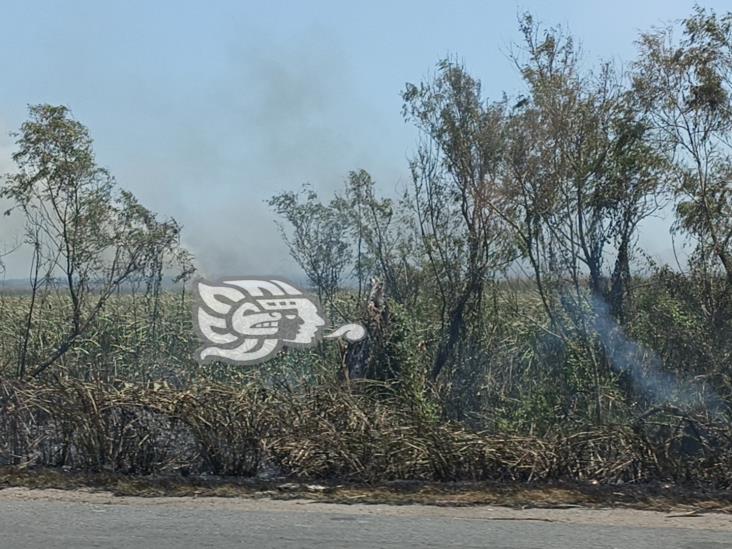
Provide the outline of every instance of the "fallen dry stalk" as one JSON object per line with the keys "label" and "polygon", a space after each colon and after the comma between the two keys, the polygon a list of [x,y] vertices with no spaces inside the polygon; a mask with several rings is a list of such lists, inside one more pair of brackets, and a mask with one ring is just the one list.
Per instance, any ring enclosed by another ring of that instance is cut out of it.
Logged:
{"label": "fallen dry stalk", "polygon": [[542,437],[510,436],[472,431],[459,424],[439,421],[421,414],[396,394],[366,384],[362,387],[314,386],[296,392],[270,389],[254,383],[236,388],[210,384],[179,390],[160,384],[149,385],[90,383],[64,378],[53,383],[0,381],[0,463],[140,474],[172,472],[250,477],[265,473],[294,478],[339,479],[361,482],[401,480],[456,481],[508,480],[512,481],[581,480],[606,484],[662,480],[726,487],[732,485],[732,450],[729,426],[658,412],[653,422],[646,419],[631,425],[608,425],[571,433],[551,432]]}

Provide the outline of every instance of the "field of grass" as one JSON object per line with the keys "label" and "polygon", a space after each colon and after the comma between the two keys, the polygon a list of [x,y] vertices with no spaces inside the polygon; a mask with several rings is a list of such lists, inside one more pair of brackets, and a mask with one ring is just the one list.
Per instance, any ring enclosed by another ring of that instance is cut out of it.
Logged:
{"label": "field of grass", "polygon": [[[461,482],[578,483],[583,486],[631,486],[663,483],[719,490],[732,485],[732,428],[726,415],[692,403],[685,407],[632,394],[621,375],[609,371],[602,383],[607,412],[601,423],[586,408],[592,400],[581,355],[549,348],[538,321],[539,309],[529,290],[506,287],[493,303],[501,303],[500,313],[486,308],[487,331],[480,335],[480,347],[440,385],[425,380],[431,354],[423,348],[431,329],[395,306],[392,312],[393,334],[384,347],[401,364],[398,377],[344,381],[341,367],[342,349],[334,342],[309,351],[286,352],[264,366],[245,368],[219,364],[200,366],[191,357],[196,346],[188,297],[163,293],[155,305],[146,296],[122,295],[113,298],[93,326],[57,364],[37,378],[18,379],[15,367],[28,296],[2,296],[0,338],[3,361],[0,383],[0,464],[6,466],[4,478],[28,479],[37,468],[92,474],[176,478],[184,482],[203,476],[378,484],[386,482]],[[49,296],[34,313],[28,361],[39,360],[62,336],[66,313],[62,297]],[[464,495],[466,501],[477,502],[476,496]]]}

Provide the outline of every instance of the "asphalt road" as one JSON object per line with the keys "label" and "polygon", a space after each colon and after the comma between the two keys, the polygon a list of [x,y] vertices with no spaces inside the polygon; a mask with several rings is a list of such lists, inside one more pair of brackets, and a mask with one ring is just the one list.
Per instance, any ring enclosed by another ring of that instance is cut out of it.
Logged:
{"label": "asphalt road", "polygon": [[633,511],[550,510],[518,511],[495,508],[447,508],[416,506],[392,507],[381,505],[335,505],[264,500],[226,500],[211,498],[107,498],[95,497],[68,498],[53,491],[28,497],[0,490],[0,547],[17,549],[38,548],[141,548],[168,549],[249,547],[258,549],[277,548],[467,547],[516,548],[616,548],[711,549],[732,548],[732,519],[727,515],[690,517]]}

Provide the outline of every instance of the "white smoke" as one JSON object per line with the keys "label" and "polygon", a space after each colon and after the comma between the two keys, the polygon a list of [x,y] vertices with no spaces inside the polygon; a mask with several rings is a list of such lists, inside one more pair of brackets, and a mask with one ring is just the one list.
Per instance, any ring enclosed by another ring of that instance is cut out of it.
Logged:
{"label": "white smoke", "polygon": [[657,353],[627,336],[623,329],[611,315],[607,303],[598,298],[593,298],[591,302],[593,310],[593,326],[604,348],[611,366],[616,372],[628,375],[634,386],[653,400],[657,405],[670,404],[684,407],[705,406],[709,411],[716,412],[719,406],[720,399],[708,389],[694,386],[663,370],[663,362]]}

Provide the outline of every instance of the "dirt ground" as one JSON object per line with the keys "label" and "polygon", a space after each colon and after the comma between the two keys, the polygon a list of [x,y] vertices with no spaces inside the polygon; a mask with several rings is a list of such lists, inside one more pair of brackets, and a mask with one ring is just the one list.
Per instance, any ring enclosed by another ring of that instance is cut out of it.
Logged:
{"label": "dirt ground", "polygon": [[518,520],[560,521],[633,525],[732,530],[732,491],[677,486],[663,483],[646,484],[604,485],[593,483],[524,484],[518,483],[442,483],[394,482],[377,485],[362,485],[343,483],[291,482],[283,479],[252,479],[209,477],[139,477],[100,473],[82,473],[52,469],[28,469],[0,466],[0,501],[38,500],[151,505],[167,504],[249,509],[269,508],[291,510],[293,505],[300,509],[316,510],[335,503],[347,513],[377,512],[392,515],[408,514],[418,508],[420,514]]}
{"label": "dirt ground", "polygon": [[[488,520],[507,520],[553,522],[578,524],[658,528],[677,528],[711,530],[732,532],[732,514],[713,512],[672,512],[646,511],[623,508],[585,508],[579,507],[518,509],[499,506],[482,505],[465,507],[422,505],[359,504],[337,504],[338,512],[343,514],[406,517],[412,516]],[[158,506],[162,505],[189,508],[221,509],[242,511],[297,512],[320,512],[333,510],[334,505],[307,499],[276,500],[268,498],[253,498],[239,497],[233,498],[188,496],[178,497],[158,497],[118,496],[108,491],[84,489],[67,490],[55,489],[31,489],[23,487],[12,487],[0,490],[0,501],[7,502],[47,501],[85,503],[96,505],[113,504],[117,505]]]}

